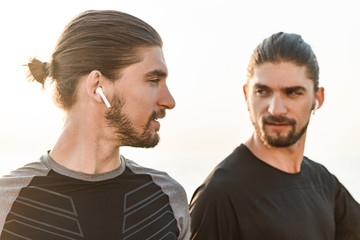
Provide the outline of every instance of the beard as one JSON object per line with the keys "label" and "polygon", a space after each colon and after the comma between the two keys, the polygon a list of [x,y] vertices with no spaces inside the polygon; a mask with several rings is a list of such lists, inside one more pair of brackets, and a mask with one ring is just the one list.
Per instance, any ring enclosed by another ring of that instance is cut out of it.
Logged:
{"label": "beard", "polygon": [[[280,116],[274,116],[273,115],[266,117],[262,118],[262,123],[261,127],[252,119],[252,124],[254,125],[256,133],[260,138],[264,144],[273,147],[277,147],[279,148],[292,146],[294,144],[301,138],[306,131],[309,121],[298,131],[296,133],[296,127],[297,123],[295,120]],[[276,132],[276,137],[270,135],[265,128],[265,125],[270,123],[289,124],[291,128],[290,132],[285,136],[281,136],[281,132]]]}
{"label": "beard", "polygon": [[165,110],[162,109],[158,112],[153,111],[146,124],[143,128],[141,133],[137,132],[130,118],[123,112],[123,108],[125,101],[123,97],[115,96],[111,104],[111,108],[106,112],[105,118],[107,119],[109,126],[115,129],[116,138],[119,142],[119,146],[126,146],[146,148],[150,148],[154,147],[159,143],[160,139],[158,133],[150,128],[151,121],[156,118],[165,116]]}

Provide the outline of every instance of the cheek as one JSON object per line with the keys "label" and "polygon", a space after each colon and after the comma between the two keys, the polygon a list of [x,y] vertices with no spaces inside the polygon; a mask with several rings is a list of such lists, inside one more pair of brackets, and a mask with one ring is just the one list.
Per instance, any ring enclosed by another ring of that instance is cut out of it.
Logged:
{"label": "cheek", "polygon": [[147,118],[151,115],[150,110],[148,106],[147,108],[143,102],[131,102],[133,103],[129,103],[124,106],[124,111],[126,114],[131,120],[134,123],[140,124],[146,120],[143,120]]}
{"label": "cheek", "polygon": [[132,86],[128,91],[122,92],[125,99],[124,111],[133,123],[137,125],[142,126],[148,122],[149,118],[154,110],[156,110],[157,97],[157,93],[156,88],[151,87],[145,84],[140,86]]}
{"label": "cheek", "polygon": [[300,104],[302,105],[299,104],[295,104],[294,109],[297,109],[298,113],[304,116],[304,117],[309,115],[311,113],[313,105],[310,99],[306,101],[304,101]]}
{"label": "cheek", "polygon": [[254,99],[253,101],[249,101],[248,104],[248,108],[251,114],[256,117],[259,118],[261,117],[261,115],[266,113],[268,109],[268,105],[267,105],[266,101],[261,101],[258,99]]}
{"label": "cheek", "polygon": [[153,107],[150,103],[150,101],[146,101],[143,97],[141,98],[133,98],[128,100],[124,106],[124,111],[129,118],[132,122],[135,127],[137,126],[142,127],[147,124],[148,121],[153,111]]}
{"label": "cheek", "polygon": [[294,118],[298,123],[299,126],[301,126],[305,124],[309,121],[311,115],[312,107],[308,102],[305,103],[301,105],[297,104],[296,103],[293,107],[292,105],[292,113],[290,117],[290,118]]}
{"label": "cheek", "polygon": [[307,121],[305,122],[309,121],[309,119],[311,115],[312,110],[312,106],[308,107],[310,106],[307,106],[303,108],[301,112],[300,114],[299,112],[300,118],[302,118],[304,122]]}

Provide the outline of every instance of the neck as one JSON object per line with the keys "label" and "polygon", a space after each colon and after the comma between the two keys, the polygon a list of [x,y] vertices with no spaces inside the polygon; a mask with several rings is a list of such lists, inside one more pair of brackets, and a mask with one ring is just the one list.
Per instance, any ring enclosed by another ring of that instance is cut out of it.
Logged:
{"label": "neck", "polygon": [[121,162],[120,157],[120,149],[104,136],[104,130],[106,127],[101,125],[101,123],[95,120],[99,118],[84,118],[78,116],[73,116],[71,114],[66,119],[63,130],[54,147],[51,151],[50,155],[54,161],[67,168],[72,170],[91,174],[108,172],[120,166]]}
{"label": "neck", "polygon": [[272,147],[264,144],[262,140],[258,137],[255,132],[245,144],[254,155],[261,160],[266,163],[284,172],[291,173],[297,173],[301,171],[301,165],[303,157],[305,144],[306,133],[300,138],[298,142],[289,147],[280,148],[276,147]]}

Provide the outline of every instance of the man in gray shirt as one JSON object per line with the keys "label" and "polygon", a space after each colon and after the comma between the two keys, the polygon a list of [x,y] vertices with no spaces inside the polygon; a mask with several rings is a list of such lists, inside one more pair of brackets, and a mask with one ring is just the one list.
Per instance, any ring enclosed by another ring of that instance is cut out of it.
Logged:
{"label": "man in gray shirt", "polygon": [[165,118],[165,111],[174,108],[175,102],[166,85],[168,72],[162,51],[162,41],[158,33],[149,25],[136,17],[117,11],[86,11],[75,18],[66,26],[57,44],[49,62],[42,62],[35,58],[28,63],[30,80],[37,81],[43,85],[48,78],[55,84],[54,98],[57,104],[66,114],[63,130],[54,147],[38,160],[16,170],[0,179],[0,239],[107,239],[189,239],[189,217],[186,194],[183,187],[165,173],[142,167],[120,155],[120,146],[128,146],[149,148],[156,146],[159,141],[158,133],[160,126],[158,119]]}

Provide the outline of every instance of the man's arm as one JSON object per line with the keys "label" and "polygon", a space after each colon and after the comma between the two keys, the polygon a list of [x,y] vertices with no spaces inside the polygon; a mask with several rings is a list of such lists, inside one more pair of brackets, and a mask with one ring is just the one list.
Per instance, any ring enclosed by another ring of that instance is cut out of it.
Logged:
{"label": "man's arm", "polygon": [[191,240],[225,240],[240,239],[239,219],[237,219],[233,206],[233,204],[229,196],[222,186],[218,186],[214,185],[207,186],[203,185],[198,188],[194,194],[190,204],[191,224]]}
{"label": "man's arm", "polygon": [[336,240],[360,240],[360,205],[355,201],[351,195],[342,184],[338,181],[338,188],[336,196],[335,216],[336,224]]}

